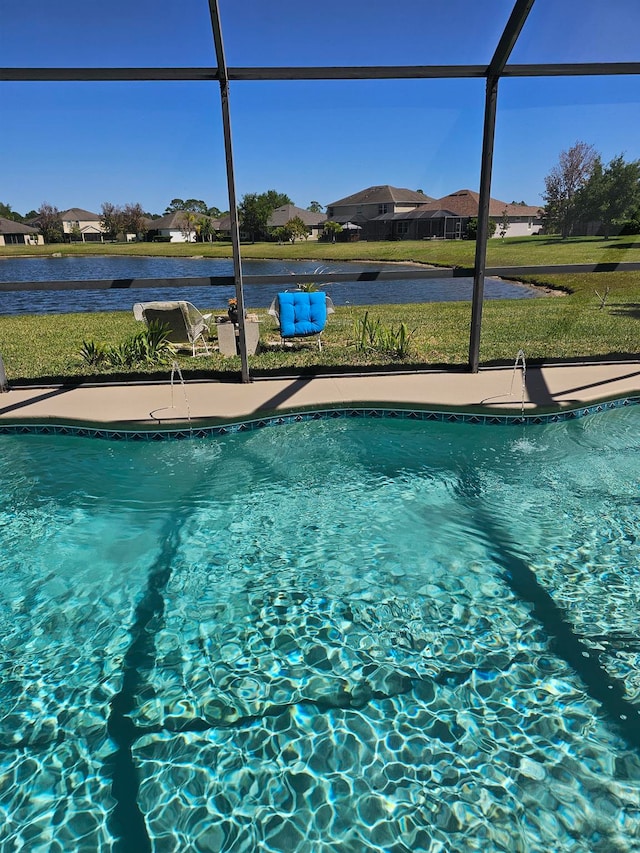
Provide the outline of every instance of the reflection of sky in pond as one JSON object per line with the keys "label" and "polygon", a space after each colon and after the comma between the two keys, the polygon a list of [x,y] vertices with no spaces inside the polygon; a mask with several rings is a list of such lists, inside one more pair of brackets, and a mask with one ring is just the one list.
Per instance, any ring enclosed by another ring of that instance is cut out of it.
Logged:
{"label": "reflection of sky in pond", "polygon": [[[231,259],[185,259],[138,257],[97,257],[30,258],[0,258],[0,282],[101,280],[105,279],[203,277],[234,274]],[[50,292],[38,291],[0,293],[0,313],[54,313],[105,310],[130,310],[135,301],[186,299],[203,308],[222,308],[234,293],[233,286],[199,287],[124,289],[119,290]],[[455,301],[471,300],[473,282],[471,278],[331,283],[322,286],[336,305]],[[376,269],[387,271],[413,269],[409,266],[379,263],[340,263],[336,262],[245,260],[242,267],[245,275],[288,275],[293,272],[312,273],[320,268],[326,272],[338,273]],[[516,299],[538,297],[541,293],[529,287],[488,277],[485,283],[485,299]],[[245,301],[248,307],[266,308],[283,285],[249,285],[245,285]]]}
{"label": "reflection of sky in pond", "polygon": [[115,851],[114,834],[133,850],[287,851],[520,851],[524,853],[631,853],[638,850],[640,659],[638,503],[640,407],[558,424],[522,428],[354,418],[295,424],[200,441],[116,442],[48,436],[0,435],[0,767],[0,849]]}

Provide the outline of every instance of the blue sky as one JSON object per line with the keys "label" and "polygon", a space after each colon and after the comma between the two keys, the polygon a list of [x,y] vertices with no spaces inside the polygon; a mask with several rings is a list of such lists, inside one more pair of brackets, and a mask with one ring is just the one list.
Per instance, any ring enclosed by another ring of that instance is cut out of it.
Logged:
{"label": "blue sky", "polygon": [[[308,82],[239,82],[232,84],[230,98],[238,195],[275,188],[304,208],[314,199],[325,205],[374,183],[419,189],[436,198],[461,187],[478,190],[484,82],[471,80]],[[223,209],[228,207],[218,84],[205,82],[72,83],[0,83],[0,199],[22,214],[46,201],[62,209],[76,205],[99,213],[102,202],[140,202],[145,210],[161,213],[173,197],[200,198]],[[219,0],[229,66],[280,65],[479,64],[489,61],[513,6],[512,0],[405,0],[400,5],[384,0],[324,0],[316,5],[285,0]],[[0,66],[215,66],[207,0],[183,0],[178,4],[160,4],[146,0],[112,0],[108,5],[69,0],[61,7],[46,0],[31,0],[27,7],[1,0]],[[561,152],[580,140],[594,145],[606,161],[622,152],[627,159],[640,159],[640,77],[505,79],[500,83],[492,196],[539,205],[545,177]],[[635,0],[608,0],[605,8],[600,0],[537,0],[510,62],[640,61],[640,4]]]}

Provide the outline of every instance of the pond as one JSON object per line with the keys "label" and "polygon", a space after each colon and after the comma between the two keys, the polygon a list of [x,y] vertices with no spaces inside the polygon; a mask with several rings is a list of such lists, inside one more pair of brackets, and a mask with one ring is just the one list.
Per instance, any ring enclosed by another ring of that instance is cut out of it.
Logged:
{"label": "pond", "polygon": [[[0,314],[57,313],[130,310],[134,302],[183,299],[205,308],[222,308],[234,293],[232,285],[216,286],[213,292],[206,287],[192,286],[137,288],[127,286],[113,289],[66,291],[20,290],[20,282],[192,278],[233,275],[232,259],[132,257],[98,256],[94,257],[0,258],[0,283],[16,283],[16,291],[0,292]],[[336,305],[460,301],[471,301],[473,285],[472,278],[445,278],[339,282],[328,283],[322,286]],[[374,263],[260,260],[244,260],[243,271],[244,276],[279,275],[286,277],[298,273],[313,273],[319,269],[326,273],[362,272],[375,270],[404,271],[420,268],[409,265]],[[525,285],[487,277],[485,284],[485,299],[527,299],[545,295],[540,291]],[[283,284],[249,284],[245,285],[245,302],[248,308],[267,308]]]}

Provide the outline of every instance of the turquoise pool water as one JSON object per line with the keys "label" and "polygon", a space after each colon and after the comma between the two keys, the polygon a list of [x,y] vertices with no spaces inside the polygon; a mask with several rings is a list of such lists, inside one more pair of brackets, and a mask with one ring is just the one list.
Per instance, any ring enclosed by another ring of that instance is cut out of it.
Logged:
{"label": "turquoise pool water", "polygon": [[640,407],[631,407],[550,426],[484,426],[364,419],[300,423],[201,441],[125,442],[31,435],[0,435],[0,851],[278,851],[314,853],[507,851],[511,853],[623,853],[640,850],[640,438]]}

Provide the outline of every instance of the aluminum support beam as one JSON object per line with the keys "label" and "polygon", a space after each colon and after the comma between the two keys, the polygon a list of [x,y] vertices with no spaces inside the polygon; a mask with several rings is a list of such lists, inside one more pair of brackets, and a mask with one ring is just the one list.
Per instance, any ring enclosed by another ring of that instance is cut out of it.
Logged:
{"label": "aluminum support beam", "polygon": [[[487,67],[474,65],[446,65],[442,66],[362,66],[332,67],[239,67],[226,69],[226,79],[232,82],[242,81],[325,80],[413,79],[487,78]],[[218,68],[19,68],[10,68],[0,68],[0,81],[19,82],[165,81],[219,81]],[[514,78],[577,76],[640,75],[640,62],[622,62],[618,63],[559,63],[506,65],[499,76]]]}
{"label": "aluminum support beam", "polygon": [[478,373],[479,367],[480,341],[489,221],[490,196],[497,108],[498,85],[500,77],[535,0],[517,0],[487,71],[479,199],[478,221],[476,243],[469,351],[469,368],[472,373]]}
{"label": "aluminum support beam", "polygon": [[229,82],[227,76],[224,48],[218,4],[218,0],[209,0],[211,18],[216,54],[220,87],[226,167],[228,188],[234,276],[238,316],[238,340],[241,362],[241,376],[243,384],[251,381],[248,362],[246,339],[244,298],[237,204],[233,159],[233,154],[229,100]]}

